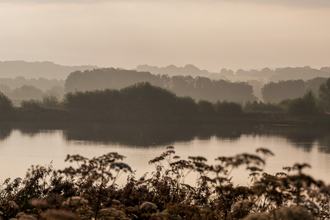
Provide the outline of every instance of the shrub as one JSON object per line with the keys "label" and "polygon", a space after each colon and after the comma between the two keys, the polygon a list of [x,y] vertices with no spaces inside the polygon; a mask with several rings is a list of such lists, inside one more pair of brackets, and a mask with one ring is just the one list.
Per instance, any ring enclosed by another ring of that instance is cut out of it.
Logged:
{"label": "shrub", "polygon": [[205,100],[200,100],[198,103],[198,113],[203,116],[210,116],[214,115],[214,107],[213,103],[210,102]]}
{"label": "shrub", "polygon": [[232,102],[222,101],[224,102],[217,101],[215,104],[215,114],[219,116],[226,115],[238,115],[242,114],[242,105],[238,103]]}
{"label": "shrub", "polygon": [[194,99],[190,97],[186,96],[187,97],[177,97],[177,102],[176,109],[177,115],[181,116],[182,115],[196,115],[198,111],[198,107]]}
{"label": "shrub", "polygon": [[57,97],[52,95],[44,95],[42,99],[42,106],[45,107],[55,108],[56,107],[60,107],[60,103]]}
{"label": "shrub", "polygon": [[285,110],[281,104],[268,103],[264,103],[260,101],[260,102],[255,101],[253,102],[246,102],[246,104],[244,106],[244,110],[247,111],[254,111],[258,112],[269,111],[276,112]]}
{"label": "shrub", "polygon": [[318,111],[316,102],[317,104],[316,98],[314,94],[310,89],[303,97],[297,98],[290,101],[288,105],[288,112],[291,114],[296,114],[300,115],[305,114],[312,114],[317,112]]}
{"label": "shrub", "polygon": [[111,90],[107,89],[102,91],[99,90],[83,92],[67,93],[64,98],[63,103],[64,107],[71,109],[88,112],[108,113],[114,111],[119,110],[119,106],[121,105],[119,91],[115,90]]}
{"label": "shrub", "polygon": [[291,100],[289,99],[285,99],[281,101],[280,104],[281,105],[285,107],[287,107],[289,104]]}
{"label": "shrub", "polygon": [[35,99],[32,99],[28,100],[23,100],[21,103],[21,107],[24,109],[40,109],[42,106],[42,102],[39,100]]}

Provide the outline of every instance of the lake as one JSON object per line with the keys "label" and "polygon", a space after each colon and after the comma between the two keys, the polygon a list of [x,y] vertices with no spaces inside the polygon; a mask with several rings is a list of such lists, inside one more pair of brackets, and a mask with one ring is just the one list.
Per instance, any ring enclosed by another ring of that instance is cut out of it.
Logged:
{"label": "lake", "polygon": [[[55,169],[61,169],[72,164],[63,162],[67,154],[78,154],[90,158],[110,152],[116,152],[126,156],[125,162],[136,172],[136,176],[140,177],[147,172],[151,173],[154,169],[154,165],[149,165],[148,161],[158,156],[165,151],[166,146],[171,145],[175,147],[176,155],[180,155],[182,159],[186,159],[190,156],[202,156],[207,158],[209,163],[215,163],[214,159],[219,156],[233,156],[240,153],[254,153],[256,149],[261,147],[270,149],[276,156],[267,158],[265,171],[271,174],[282,171],[282,167],[291,166],[295,163],[309,163],[313,168],[306,171],[316,178],[324,180],[326,183],[330,183],[330,137],[329,128],[321,127],[289,127],[265,125],[263,129],[253,125],[200,125],[192,124],[188,125],[148,124],[113,124],[91,123],[32,123],[12,123],[0,125],[0,181],[3,182],[7,178],[24,177],[27,170],[31,165],[47,165],[51,163]],[[233,180],[235,184],[245,185],[249,183],[248,174],[243,168],[233,172]],[[190,184],[194,183],[196,177],[192,176],[186,179]],[[122,175],[118,183],[121,184],[125,182],[126,177]]]}

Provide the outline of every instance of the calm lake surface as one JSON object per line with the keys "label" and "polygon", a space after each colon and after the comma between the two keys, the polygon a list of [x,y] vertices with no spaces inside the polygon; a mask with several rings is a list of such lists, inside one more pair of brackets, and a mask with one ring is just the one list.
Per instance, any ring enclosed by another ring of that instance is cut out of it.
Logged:
{"label": "calm lake surface", "polygon": [[[308,163],[313,167],[307,171],[315,178],[324,180],[328,185],[330,181],[330,135],[329,128],[319,127],[291,127],[265,126],[263,130],[253,125],[244,126],[188,125],[121,124],[78,123],[50,123],[46,124],[36,123],[26,123],[14,124],[0,124],[0,181],[3,182],[7,178],[24,177],[27,169],[32,165],[47,165],[51,163],[55,169],[61,169],[72,164],[63,162],[67,154],[78,154],[90,158],[110,152],[117,152],[127,157],[124,161],[136,171],[136,176],[141,177],[144,173],[153,171],[155,167],[147,162],[164,152],[166,146],[171,145],[175,147],[176,155],[180,155],[182,159],[186,159],[190,156],[203,156],[207,158],[209,163],[215,163],[214,159],[219,156],[233,156],[240,153],[254,153],[256,149],[261,147],[270,149],[276,156],[267,158],[265,171],[272,174],[282,171],[282,166],[292,166],[295,162]],[[248,174],[243,168],[232,173],[235,184],[249,184]],[[192,176],[186,180],[192,184],[196,177]],[[124,174],[118,182],[120,184],[126,181]]]}

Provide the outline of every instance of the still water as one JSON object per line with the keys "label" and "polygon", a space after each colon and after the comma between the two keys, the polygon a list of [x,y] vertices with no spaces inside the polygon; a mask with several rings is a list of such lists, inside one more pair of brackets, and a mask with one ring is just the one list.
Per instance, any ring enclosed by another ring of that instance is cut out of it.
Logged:
{"label": "still water", "polygon": [[[210,163],[215,163],[214,159],[219,156],[233,156],[240,153],[254,153],[256,149],[261,147],[270,149],[276,156],[267,158],[265,171],[272,174],[282,171],[282,166],[290,166],[297,162],[302,163],[309,163],[313,168],[307,171],[315,178],[324,180],[328,185],[330,181],[330,135],[329,128],[319,127],[292,127],[266,126],[262,129],[254,125],[236,126],[202,125],[118,124],[102,124],[82,123],[78,124],[62,123],[39,124],[31,123],[24,124],[0,124],[0,182],[7,178],[24,177],[26,170],[32,165],[47,165],[52,164],[55,169],[61,169],[71,164],[63,162],[67,154],[78,154],[90,158],[110,152],[116,152],[126,156],[125,162],[136,172],[136,176],[140,177],[147,172],[151,173],[154,169],[154,165],[149,165],[148,161],[158,156],[164,151],[166,146],[171,145],[175,147],[176,154],[185,160],[190,156],[202,156],[207,158]],[[233,172],[233,181],[237,184],[249,184],[248,173],[243,169]],[[127,178],[123,175],[118,183],[124,183]],[[186,181],[194,182],[194,176]]]}

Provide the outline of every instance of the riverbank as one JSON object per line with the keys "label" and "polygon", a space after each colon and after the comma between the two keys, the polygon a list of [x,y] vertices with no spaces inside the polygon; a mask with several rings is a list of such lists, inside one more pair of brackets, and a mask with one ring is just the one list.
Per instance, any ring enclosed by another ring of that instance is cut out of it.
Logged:
{"label": "riverbank", "polygon": [[85,122],[128,123],[170,123],[177,124],[175,123],[191,124],[216,124],[223,125],[227,124],[244,125],[252,125],[257,126],[261,124],[266,125],[278,124],[284,125],[309,126],[313,125],[318,126],[330,126],[330,114],[294,115],[282,112],[244,112],[240,114],[217,116],[190,115],[182,116],[167,116],[156,114],[138,114],[129,115],[117,113],[118,114],[103,114],[56,108],[48,108],[40,107],[35,109],[31,109],[15,108],[14,111],[9,114],[2,114],[0,117],[0,122],[50,122],[54,121],[73,122]]}

